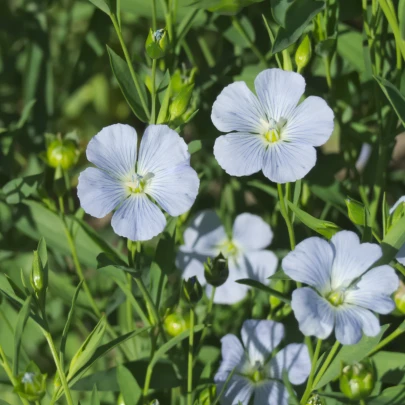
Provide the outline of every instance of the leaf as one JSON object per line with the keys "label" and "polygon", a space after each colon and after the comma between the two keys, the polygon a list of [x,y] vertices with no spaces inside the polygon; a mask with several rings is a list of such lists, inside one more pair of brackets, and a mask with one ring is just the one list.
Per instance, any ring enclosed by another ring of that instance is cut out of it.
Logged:
{"label": "leaf", "polygon": [[295,0],[270,0],[272,14],[274,19],[280,26],[285,27],[285,25],[286,15],[289,8],[294,1]]}
{"label": "leaf", "polygon": [[263,183],[263,182],[256,180],[252,180],[254,181],[250,181],[247,183],[249,187],[250,186],[257,188],[265,192],[271,196],[277,199],[278,199],[278,193],[276,188]]}
{"label": "leaf", "polygon": [[164,93],[156,123],[159,124],[167,123],[169,118],[169,106],[172,89],[172,84],[170,80],[170,75],[169,77],[169,83]]}
{"label": "leaf", "polygon": [[399,0],[398,7],[398,12],[399,26],[401,38],[404,42],[405,40],[405,0]]}
{"label": "leaf", "polygon": [[341,56],[343,60],[348,61],[359,73],[365,72],[366,68],[363,55],[363,37],[362,33],[353,30],[349,27],[344,31],[339,33],[339,38],[337,42],[337,53]]}
{"label": "leaf", "polygon": [[289,201],[287,201],[289,208],[294,212],[298,219],[306,225],[306,226],[329,239],[336,233],[342,229],[335,224],[331,222],[318,219],[312,216],[299,208]]}
{"label": "leaf", "polygon": [[[132,78],[128,66],[124,60],[114,52],[111,48],[107,46],[107,50],[109,55],[110,62],[113,73],[116,78],[118,82],[122,92],[128,104],[132,110],[135,115],[143,122],[148,122],[148,118],[146,115],[140,99],[139,95]],[[138,80],[143,95],[145,100],[147,100],[147,95],[145,87],[142,81]],[[137,74],[134,72],[135,76]]]}
{"label": "leaf", "polygon": [[367,405],[403,405],[405,402],[405,385],[399,385],[399,386],[388,388],[383,391],[377,397],[367,401]]}
{"label": "leaf", "polygon": [[125,405],[136,405],[140,399],[142,395],[142,391],[138,383],[132,374],[125,366],[122,365],[117,368],[117,379],[120,389]]}
{"label": "leaf", "polygon": [[403,384],[405,381],[405,353],[383,351],[379,351],[371,358],[374,364],[378,375],[378,380],[388,384],[393,385]]}
{"label": "leaf", "polygon": [[378,344],[389,325],[383,325],[378,335],[374,337],[363,336],[359,343],[352,345],[347,345],[342,347],[331,363],[323,376],[314,389],[319,389],[327,384],[334,379],[339,376],[341,369],[341,363],[343,362],[348,364],[352,364],[361,360]]}
{"label": "leaf", "polygon": [[[242,48],[250,48],[250,42],[243,36],[241,34],[235,26],[231,25],[223,34],[224,37],[233,44]],[[249,19],[245,16],[240,16],[239,22],[242,28],[246,34],[253,44],[255,41],[255,32],[253,27]]]}
{"label": "leaf", "polygon": [[290,304],[291,300],[279,292],[255,280],[249,279],[240,279],[235,281],[240,284],[249,286],[267,293],[271,296],[273,296],[277,298],[281,301],[285,303]]}
{"label": "leaf", "polygon": [[275,280],[273,281],[279,280],[288,281],[286,280],[291,280],[291,278],[285,274],[285,273],[282,269],[280,270],[279,270],[271,276],[268,278],[271,280]]}
{"label": "leaf", "polygon": [[20,129],[24,126],[28,119],[36,102],[36,100],[34,99],[32,100],[31,100],[25,104],[19,120],[16,125],[13,129]]}
{"label": "leaf", "polygon": [[202,149],[202,144],[201,140],[193,140],[195,141],[191,141],[188,145],[188,151],[190,154],[191,155],[197,152]]}
{"label": "leaf", "polygon": [[7,183],[2,189],[6,197],[6,202],[9,204],[18,204],[24,199],[30,196],[36,192],[41,183],[43,178],[43,173],[24,177],[16,178]]}
{"label": "leaf", "polygon": [[89,0],[90,2],[98,8],[105,13],[109,15],[111,14],[110,6],[109,5],[106,1],[102,0]]}
{"label": "leaf", "polygon": [[277,33],[272,49],[272,53],[278,53],[297,41],[300,37],[311,20],[324,8],[325,4],[323,1],[307,0],[301,0],[299,1],[295,1],[288,9],[285,16],[285,27],[280,27]]}
{"label": "leaf", "polygon": [[379,261],[375,265],[387,264],[394,258],[398,251],[405,243],[405,216],[404,216],[396,222],[389,230],[383,239],[381,243],[381,247],[383,252],[383,255]]}
{"label": "leaf", "polygon": [[91,405],[100,405],[100,402],[97,388],[98,387],[94,386],[91,398]]}
{"label": "leaf", "polygon": [[24,303],[18,315],[14,335],[14,344],[13,367],[13,376],[17,376],[19,372],[19,359],[22,337],[23,331],[29,316],[30,316],[31,306],[31,301],[33,297],[29,296]]}
{"label": "leaf", "polygon": [[402,124],[405,126],[405,98],[395,86],[384,78],[377,76],[374,77],[380,86],[383,92],[391,104]]}

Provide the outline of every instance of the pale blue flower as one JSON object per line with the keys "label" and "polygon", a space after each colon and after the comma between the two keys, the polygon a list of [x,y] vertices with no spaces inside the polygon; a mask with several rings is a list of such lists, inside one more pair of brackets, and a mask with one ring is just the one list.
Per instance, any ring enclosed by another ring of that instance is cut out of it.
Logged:
{"label": "pale blue flower", "polygon": [[[233,304],[243,299],[246,295],[249,287],[235,282],[235,280],[250,278],[268,284],[268,279],[277,269],[277,258],[273,252],[264,249],[271,244],[273,236],[270,226],[258,216],[248,213],[244,213],[237,216],[233,225],[232,234],[229,238],[220,220],[214,211],[207,210],[201,212],[194,217],[190,226],[184,231],[184,245],[180,249],[177,259],[177,265],[183,272],[182,277],[186,279],[196,275],[202,285],[206,284],[203,264],[208,257],[215,257],[221,252],[228,259],[229,269],[229,278],[222,286],[217,287],[214,302],[221,304]],[[206,285],[207,295],[211,294],[212,286]]]}
{"label": "pale blue flower", "polygon": [[[400,263],[405,266],[405,243],[399,250],[396,255],[396,260]],[[391,209],[390,212],[391,216],[393,214],[397,207],[399,207],[402,203],[405,207],[405,196],[400,197],[398,200]]]}
{"label": "pale blue flower", "polygon": [[287,405],[289,395],[282,381],[283,371],[286,370],[289,381],[295,385],[303,384],[310,373],[311,363],[307,348],[304,344],[290,344],[274,355],[273,352],[285,336],[284,326],[280,323],[268,320],[248,320],[243,323],[241,334],[243,346],[235,335],[229,334],[222,338],[222,361],[214,380],[217,385],[217,393],[221,392],[230,373],[234,370],[232,377],[225,387],[224,395],[220,398],[220,403],[224,405],[236,405],[240,402],[244,405],[248,405],[253,396],[253,405]]}
{"label": "pale blue flower", "polygon": [[356,344],[361,338],[363,333],[367,336],[376,336],[380,330],[379,319],[372,313],[388,314],[396,307],[390,296],[398,288],[399,280],[394,270],[390,266],[386,265],[371,268],[376,261],[382,257],[382,251],[379,245],[371,243],[360,243],[358,236],[352,231],[342,231],[335,234],[331,239],[330,243],[318,237],[311,237],[298,244],[294,251],[290,252],[282,261],[282,267],[287,275],[296,281],[306,284],[310,287],[297,288],[292,294],[292,308],[302,333],[307,336],[312,335],[325,340],[335,328],[336,339],[343,344]]}
{"label": "pale blue flower", "polygon": [[88,214],[100,219],[118,207],[112,218],[112,226],[116,234],[134,241],[148,240],[162,232],[165,227],[166,219],[159,206],[171,216],[177,216],[189,210],[196,199],[199,183],[198,175],[190,166],[190,156],[186,143],[177,133],[165,125],[151,125],[146,129],[141,141],[139,155],[137,151],[137,134],[134,128],[127,125],[117,124],[104,128],[89,142],[86,153],[88,160],[98,168],[87,168],[79,175],[78,194],[81,206]]}
{"label": "pale blue flower", "polygon": [[214,154],[218,162],[227,173],[234,176],[250,175],[261,170],[267,178],[278,183],[293,182],[304,177],[312,169],[316,162],[316,151],[314,147],[324,144],[333,132],[333,112],[322,98],[311,96],[298,105],[305,88],[305,80],[300,74],[279,69],[266,69],[255,78],[255,86],[257,97],[252,93],[244,82],[236,82],[225,87],[213,105],[211,118],[217,129],[228,134],[218,138],[215,143]]}

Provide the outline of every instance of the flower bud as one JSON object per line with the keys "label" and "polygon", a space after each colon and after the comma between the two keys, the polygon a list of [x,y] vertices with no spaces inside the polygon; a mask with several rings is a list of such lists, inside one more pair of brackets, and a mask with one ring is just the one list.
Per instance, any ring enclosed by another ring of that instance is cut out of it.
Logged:
{"label": "flower bud", "polygon": [[119,394],[118,400],[117,401],[117,405],[125,405],[125,402],[123,398],[122,394]]}
{"label": "flower bud", "polygon": [[402,314],[405,314],[405,286],[403,282],[401,281],[400,280],[400,285],[396,292],[394,294],[394,301],[396,305],[396,309]]}
{"label": "flower bud", "polygon": [[151,401],[150,404],[151,405],[160,405],[160,402],[156,399],[155,399]]}
{"label": "flower bud", "polygon": [[157,59],[161,58],[165,55],[167,50],[169,46],[169,40],[167,31],[164,29],[159,29],[153,32],[151,28],[145,44],[145,48],[148,55],[151,59]]}
{"label": "flower bud", "polygon": [[313,394],[309,399],[306,404],[307,405],[326,405],[326,403],[324,399],[317,394]]}
{"label": "flower bud", "polygon": [[170,105],[169,110],[171,121],[179,117],[186,111],[190,101],[194,87],[194,84],[190,84],[183,87],[181,91],[174,97]]}
{"label": "flower bud", "polygon": [[16,384],[14,390],[20,397],[32,402],[39,401],[45,396],[46,392],[46,382],[47,374],[42,374],[39,368],[31,361],[28,365],[24,373],[19,374],[16,379]]}
{"label": "flower bud", "polygon": [[215,287],[219,287],[225,283],[229,275],[228,261],[221,253],[213,259],[208,258],[204,264],[204,275],[207,283]]}
{"label": "flower bud", "polygon": [[311,41],[308,35],[305,35],[304,39],[301,42],[296,51],[295,56],[295,61],[297,65],[298,69],[298,72],[302,71],[302,70],[309,62],[311,58],[312,54],[312,50]]}
{"label": "flower bud", "polygon": [[189,329],[189,319],[182,316],[181,314],[177,313],[171,313],[166,317],[164,321],[164,325],[165,329],[170,336],[174,337],[178,335],[188,329]]}
{"label": "flower bud", "polygon": [[75,143],[73,140],[67,139],[63,140],[59,139],[54,139],[49,145],[46,152],[47,162],[51,167],[55,168],[60,167],[65,170],[69,169],[75,165],[78,159],[79,154]]}
{"label": "flower bud", "polygon": [[346,206],[347,204],[348,213],[350,220],[355,224],[364,226],[366,222],[366,213],[365,208],[363,204],[351,198],[346,198],[345,200]]}
{"label": "flower bud", "polygon": [[38,294],[46,287],[44,284],[44,271],[40,256],[39,255],[38,251],[37,250],[33,252],[34,256],[32,264],[31,275],[30,279],[31,285],[35,292]]}
{"label": "flower bud", "polygon": [[352,400],[359,400],[364,399],[370,395],[374,388],[375,382],[374,369],[372,363],[368,360],[364,360],[364,361],[350,365],[343,365],[340,378],[340,389],[345,396]]}
{"label": "flower bud", "polygon": [[200,301],[203,295],[203,290],[201,285],[196,276],[193,276],[187,280],[183,280],[182,289],[182,298],[188,303],[193,305]]}

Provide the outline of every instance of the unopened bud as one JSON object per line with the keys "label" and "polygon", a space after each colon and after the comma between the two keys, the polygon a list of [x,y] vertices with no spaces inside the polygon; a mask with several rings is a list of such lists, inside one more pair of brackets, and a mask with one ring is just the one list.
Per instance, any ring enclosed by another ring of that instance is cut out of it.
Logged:
{"label": "unopened bud", "polygon": [[396,309],[402,314],[405,314],[405,286],[403,282],[401,281],[400,280],[400,285],[394,295],[394,301],[396,305]]}
{"label": "unopened bud", "polygon": [[34,290],[37,294],[41,292],[46,286],[44,286],[44,272],[43,265],[41,261],[41,259],[37,250],[33,252],[34,255],[32,265],[30,281],[31,281],[31,285]]}
{"label": "unopened bud", "polygon": [[372,363],[368,359],[361,362],[350,365],[343,365],[340,378],[340,389],[345,396],[352,400],[359,400],[364,399],[370,395],[374,388],[375,384],[375,380],[374,369]]}
{"label": "unopened bud", "polygon": [[189,320],[178,313],[171,313],[165,318],[164,322],[164,326],[167,332],[170,336],[174,337],[178,335],[188,329],[189,329]]}
{"label": "unopened bud", "polygon": [[365,206],[361,203],[351,198],[346,198],[345,201],[348,210],[348,214],[351,221],[355,224],[364,226],[366,222],[366,215]]}
{"label": "unopened bud", "polygon": [[313,394],[309,399],[306,404],[307,405],[326,405],[326,403],[324,399],[317,394]]}
{"label": "unopened bud", "polygon": [[196,276],[193,276],[187,280],[183,280],[182,291],[182,298],[188,303],[193,305],[200,301],[203,295],[203,290],[201,285]]}
{"label": "unopened bud", "polygon": [[47,374],[41,374],[40,370],[34,362],[30,362],[26,368],[25,372],[18,375],[16,379],[16,384],[14,390],[20,397],[32,402],[39,401],[45,396],[46,392],[46,382]]}
{"label": "unopened bud", "polygon": [[213,259],[208,258],[204,264],[204,275],[207,283],[215,287],[219,287],[225,283],[229,275],[228,261],[221,253]]}
{"label": "unopened bud", "polygon": [[311,58],[312,54],[312,48],[311,41],[308,35],[305,35],[304,39],[301,42],[296,51],[295,56],[295,61],[297,65],[298,69],[298,72],[302,71],[302,70],[309,62]]}
{"label": "unopened bud", "polygon": [[175,96],[170,105],[169,110],[171,121],[179,117],[186,111],[190,101],[194,87],[194,84],[190,84],[183,87],[181,91]]}
{"label": "unopened bud", "polygon": [[157,59],[161,58],[165,55],[167,50],[169,46],[169,40],[167,32],[165,29],[159,29],[153,32],[151,28],[145,44],[145,48],[148,55],[151,59]]}
{"label": "unopened bud", "polygon": [[47,162],[51,167],[55,168],[60,167],[65,170],[67,170],[74,166],[77,163],[79,152],[74,141],[70,139],[60,140],[62,139],[56,139],[50,143],[47,149],[46,157]]}
{"label": "unopened bud", "polygon": [[122,394],[121,395],[120,393],[117,401],[117,405],[126,405],[124,400]]}

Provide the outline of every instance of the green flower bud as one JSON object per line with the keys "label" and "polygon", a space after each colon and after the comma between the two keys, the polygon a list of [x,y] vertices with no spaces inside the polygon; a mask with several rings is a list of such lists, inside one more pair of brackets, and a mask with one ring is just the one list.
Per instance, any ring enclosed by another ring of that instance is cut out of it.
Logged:
{"label": "green flower bud", "polygon": [[203,290],[201,285],[196,276],[193,276],[187,280],[183,280],[182,289],[182,298],[188,303],[192,305],[198,303],[196,302],[200,301],[203,295]]}
{"label": "green flower bud", "polygon": [[295,54],[295,61],[298,68],[298,72],[302,71],[304,67],[308,64],[311,58],[312,54],[312,50],[311,41],[308,35],[305,35],[305,36],[298,47]]}
{"label": "green flower bud", "polygon": [[49,144],[46,154],[47,160],[48,165],[54,168],[60,167],[65,170],[67,170],[74,166],[77,162],[79,153],[76,146],[75,142],[68,139],[64,140],[56,139]]}
{"label": "green flower bud", "polygon": [[186,111],[192,96],[193,90],[194,88],[194,84],[190,84],[183,87],[181,91],[174,97],[170,105],[169,110],[171,121],[179,117]]}
{"label": "green flower bud", "polygon": [[122,394],[119,394],[118,400],[117,401],[117,405],[125,405],[125,404]]}
{"label": "green flower bud", "polygon": [[402,314],[405,314],[405,286],[403,282],[401,281],[400,280],[400,285],[394,295],[394,300],[396,305],[396,309]]}
{"label": "green flower bud", "polygon": [[228,278],[229,274],[228,260],[221,253],[213,259],[209,258],[207,260],[204,264],[204,273],[207,283],[215,287],[218,287],[224,284]]}
{"label": "green flower bud", "polygon": [[340,389],[345,396],[352,400],[359,400],[364,399],[370,395],[374,388],[375,384],[375,380],[374,369],[372,364],[368,359],[352,365],[342,365],[341,375],[339,380],[340,384]]}
{"label": "green flower bud", "polygon": [[40,256],[39,255],[38,251],[33,251],[34,256],[32,264],[31,275],[30,279],[31,285],[34,290],[37,294],[41,292],[44,288],[44,271]]}
{"label": "green flower bud", "polygon": [[216,387],[215,385],[211,385],[211,386],[207,388],[202,391],[201,392],[199,396],[199,404],[202,405],[210,405],[215,402],[214,401],[217,395],[216,394]]}
{"label": "green flower bud", "polygon": [[41,400],[45,396],[46,392],[46,382],[47,374],[42,374],[39,368],[31,361],[28,365],[25,371],[17,376],[14,391],[19,394],[19,396],[23,398],[33,402]]}
{"label": "green flower bud", "polygon": [[166,317],[164,321],[164,325],[165,329],[170,336],[174,337],[178,335],[188,329],[189,329],[189,318],[187,317],[183,317],[181,314],[177,313],[171,313]]}
{"label": "green flower bud", "polygon": [[324,399],[317,394],[313,394],[309,399],[306,404],[307,405],[326,405],[326,403]]}
{"label": "green flower bud", "polygon": [[365,208],[363,204],[351,198],[346,198],[345,200],[346,206],[347,204],[348,213],[350,220],[355,224],[364,226],[366,222],[366,213]]}
{"label": "green flower bud", "polygon": [[169,40],[167,31],[164,29],[159,29],[153,32],[151,28],[145,44],[145,48],[148,55],[151,59],[158,59],[164,57],[169,47]]}

